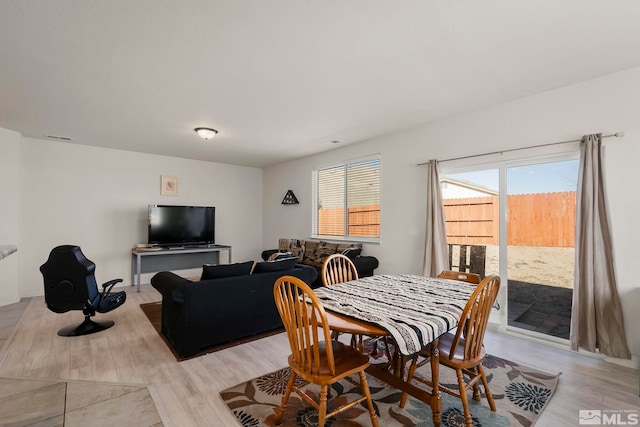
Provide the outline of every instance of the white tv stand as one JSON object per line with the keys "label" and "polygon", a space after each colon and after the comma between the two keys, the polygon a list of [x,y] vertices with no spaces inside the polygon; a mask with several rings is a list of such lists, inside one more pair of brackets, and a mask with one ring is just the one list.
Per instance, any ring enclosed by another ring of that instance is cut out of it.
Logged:
{"label": "white tv stand", "polygon": [[232,247],[227,245],[204,245],[195,247],[187,246],[174,246],[167,248],[160,248],[155,247],[147,248],[132,248],[132,286],[136,286],[138,293],[140,290],[140,275],[144,273],[156,272],[168,270],[176,270],[201,267],[204,264],[220,264],[220,252],[227,251],[228,255],[228,263],[232,263]]}

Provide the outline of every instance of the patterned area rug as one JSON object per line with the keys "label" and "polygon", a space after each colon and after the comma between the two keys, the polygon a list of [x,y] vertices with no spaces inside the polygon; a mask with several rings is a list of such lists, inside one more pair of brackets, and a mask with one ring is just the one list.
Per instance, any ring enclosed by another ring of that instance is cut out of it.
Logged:
{"label": "patterned area rug", "polygon": [[[498,410],[492,413],[484,396],[481,401],[474,401],[469,394],[470,410],[475,426],[495,427],[510,426],[532,426],[552,396],[557,386],[559,375],[548,374],[498,357],[488,356],[484,364],[490,387]],[[274,426],[275,410],[280,404],[290,374],[289,367],[238,385],[221,392],[221,397],[236,417],[240,425],[247,427]],[[381,426],[433,426],[432,413],[429,406],[413,398],[409,399],[404,409],[399,407],[401,392],[367,374],[372,395]],[[310,427],[317,425],[317,411],[309,406],[293,392],[282,421],[282,426]],[[371,426],[370,419],[364,403],[327,420],[326,427],[342,427]],[[442,427],[456,427],[465,425],[462,405],[458,398],[442,393],[443,404]],[[333,385],[332,398],[353,400],[355,395],[361,395],[360,389],[345,380]],[[440,367],[441,384],[457,390],[457,383],[454,370],[444,367]],[[308,383],[305,389],[317,398],[320,388]],[[428,364],[421,369],[429,369]]]}
{"label": "patterned area rug", "polygon": [[282,328],[244,338],[231,342],[206,348],[202,350],[195,355],[190,357],[181,357],[173,347],[169,341],[161,331],[161,319],[162,303],[160,302],[140,303],[140,307],[156,331],[163,340],[178,362],[197,357],[245,343],[260,339],[280,333],[285,330]]}

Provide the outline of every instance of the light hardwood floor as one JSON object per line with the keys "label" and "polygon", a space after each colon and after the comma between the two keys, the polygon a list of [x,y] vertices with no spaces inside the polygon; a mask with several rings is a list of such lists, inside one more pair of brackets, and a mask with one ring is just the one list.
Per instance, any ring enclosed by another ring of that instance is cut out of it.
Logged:
{"label": "light hardwood floor", "polygon": [[[82,322],[82,316],[79,312],[56,314],[47,310],[42,297],[32,298],[4,344],[0,340],[0,377],[99,381],[148,385],[165,426],[193,427],[228,426],[238,425],[218,395],[221,390],[285,366],[289,351],[286,336],[281,334],[178,363],[153,328],[139,307],[140,303],[160,300],[160,295],[149,285],[142,285],[140,294],[127,287],[127,303],[109,314],[97,314],[96,319],[112,319],[117,323],[110,330],[84,337],[65,338],[57,336],[57,329]],[[536,425],[541,426],[578,426],[578,409],[617,409],[636,410],[640,408],[638,393],[638,371],[616,365],[591,357],[489,331],[485,342],[489,353],[551,373],[562,372],[557,391]],[[9,322],[9,316],[15,316],[15,310],[0,310],[0,329]]]}

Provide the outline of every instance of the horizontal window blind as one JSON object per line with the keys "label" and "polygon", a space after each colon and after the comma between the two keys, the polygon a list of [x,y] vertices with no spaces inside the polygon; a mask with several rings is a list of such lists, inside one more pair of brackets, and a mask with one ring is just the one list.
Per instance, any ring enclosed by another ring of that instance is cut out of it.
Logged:
{"label": "horizontal window blind", "polygon": [[322,169],[316,170],[316,213],[314,224],[315,228],[314,234],[320,237],[324,236],[338,238],[360,237],[365,238],[379,238],[380,234],[380,158],[354,162]]}

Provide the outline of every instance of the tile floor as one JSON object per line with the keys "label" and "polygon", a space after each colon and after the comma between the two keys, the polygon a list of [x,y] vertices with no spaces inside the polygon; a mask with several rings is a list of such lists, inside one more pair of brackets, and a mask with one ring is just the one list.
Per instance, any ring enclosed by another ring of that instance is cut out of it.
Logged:
{"label": "tile floor", "polygon": [[2,415],[1,425],[24,426],[78,427],[83,426],[155,427],[163,425],[154,403],[146,386],[77,381],[55,381],[24,379],[0,378],[0,411]]}
{"label": "tile floor", "polygon": [[572,289],[508,280],[508,325],[565,339],[569,339],[570,324],[571,320]]}
{"label": "tile floor", "polygon": [[[15,378],[0,378],[0,425],[4,426],[91,427],[107,426],[130,427],[159,427],[163,425],[153,400],[146,386],[140,385],[81,381],[61,381]],[[0,327],[0,361],[4,358],[5,352],[15,333],[15,328],[30,299],[24,299],[18,303],[5,306],[0,308],[2,312]]]}

